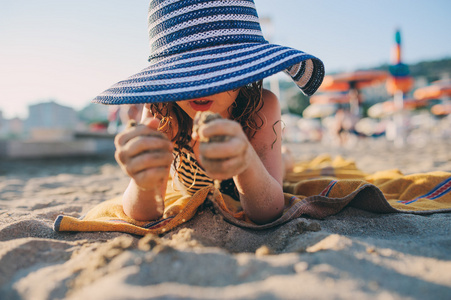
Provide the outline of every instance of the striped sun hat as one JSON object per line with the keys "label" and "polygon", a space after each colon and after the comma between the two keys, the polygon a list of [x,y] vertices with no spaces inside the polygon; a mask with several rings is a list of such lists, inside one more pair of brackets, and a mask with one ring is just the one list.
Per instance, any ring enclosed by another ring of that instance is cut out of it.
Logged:
{"label": "striped sun hat", "polygon": [[255,5],[252,0],[151,0],[148,15],[148,25],[151,53],[149,59],[150,65],[138,73],[114,85],[95,98],[93,102],[107,104],[153,103],[185,100],[199,98],[238,88],[250,83],[255,82],[282,71],[286,72],[306,95],[312,95],[320,85],[324,76],[324,67],[321,60],[304,52],[287,47],[268,43],[263,37]]}

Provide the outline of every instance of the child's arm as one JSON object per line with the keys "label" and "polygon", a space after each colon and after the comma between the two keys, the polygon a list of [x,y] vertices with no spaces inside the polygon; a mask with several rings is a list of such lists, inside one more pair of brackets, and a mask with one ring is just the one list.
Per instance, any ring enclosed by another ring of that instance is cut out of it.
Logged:
{"label": "child's arm", "polygon": [[208,138],[217,135],[227,135],[231,137],[227,142],[215,143],[202,143],[199,148],[201,154],[200,161],[207,172],[212,178],[221,180],[233,177],[235,183],[240,194],[240,200],[247,216],[256,223],[267,223],[276,219],[282,214],[284,205],[284,197],[282,187],[283,169],[282,171],[280,109],[277,98],[271,93],[265,90],[264,96],[265,105],[260,112],[265,122],[263,126],[249,142],[240,125],[236,122],[222,119],[213,121],[207,126],[199,130],[199,136]]}
{"label": "child's arm", "polygon": [[165,196],[166,189],[169,173],[169,169],[173,159],[172,152],[172,144],[166,136],[157,130],[159,124],[159,120],[155,118],[150,118],[144,112],[143,117],[143,124],[128,128],[123,132],[118,134],[115,139],[116,150],[115,157],[121,168],[132,178],[123,196],[123,208],[125,213],[131,218],[144,221],[157,219],[162,216],[164,208],[163,200]]}

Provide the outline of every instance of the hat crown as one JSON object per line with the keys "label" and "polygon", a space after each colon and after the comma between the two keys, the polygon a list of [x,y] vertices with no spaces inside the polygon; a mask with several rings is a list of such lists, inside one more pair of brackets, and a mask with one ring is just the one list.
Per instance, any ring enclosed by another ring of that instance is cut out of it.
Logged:
{"label": "hat crown", "polygon": [[263,36],[254,2],[250,0],[150,0],[148,19],[148,26],[151,54],[150,59],[212,46],[242,43],[267,43]]}

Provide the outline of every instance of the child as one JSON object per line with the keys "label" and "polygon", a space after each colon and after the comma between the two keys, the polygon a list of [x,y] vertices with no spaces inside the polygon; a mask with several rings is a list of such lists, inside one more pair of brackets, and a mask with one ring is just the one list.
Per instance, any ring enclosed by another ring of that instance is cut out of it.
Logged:
{"label": "child", "polygon": [[[186,0],[182,1],[166,0],[151,0],[148,18],[151,49],[150,66],[124,81],[118,83],[93,100],[105,104],[120,104],[145,103],[141,123],[128,128],[116,136],[116,159],[121,167],[132,179],[123,196],[123,210],[129,217],[143,221],[159,219],[163,213],[166,188],[170,172],[173,180],[184,193],[193,194],[203,187],[213,184],[213,180],[222,180],[220,191],[240,201],[246,215],[256,224],[264,224],[275,220],[283,213],[284,197],[282,189],[281,120],[279,102],[274,94],[262,88],[262,79],[281,71],[288,73],[303,92],[309,95],[313,94],[321,83],[324,73],[323,63],[318,59],[298,50],[269,43],[263,38],[253,0]],[[223,117],[202,125],[193,133],[193,119],[199,111],[211,111]],[[214,136],[227,136],[224,141],[204,142]]]}

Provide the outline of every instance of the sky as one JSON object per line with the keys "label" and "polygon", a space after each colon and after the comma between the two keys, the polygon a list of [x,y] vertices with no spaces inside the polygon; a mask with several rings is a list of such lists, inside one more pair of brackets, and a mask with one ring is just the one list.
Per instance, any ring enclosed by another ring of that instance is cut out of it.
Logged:
{"label": "sky", "polygon": [[[90,100],[113,84],[147,67],[147,59],[150,54],[147,31],[147,18],[148,0],[0,0],[0,108],[5,118],[27,117],[29,105],[52,100],[79,110],[89,104]],[[390,62],[396,27],[401,29],[402,36],[402,58],[405,63],[414,63],[424,60],[435,60],[451,56],[451,0],[317,0],[313,1],[299,0],[255,0],[259,16],[271,19],[271,25],[263,27],[266,38],[274,43],[292,47],[314,55],[323,60],[327,73],[375,67]]]}

